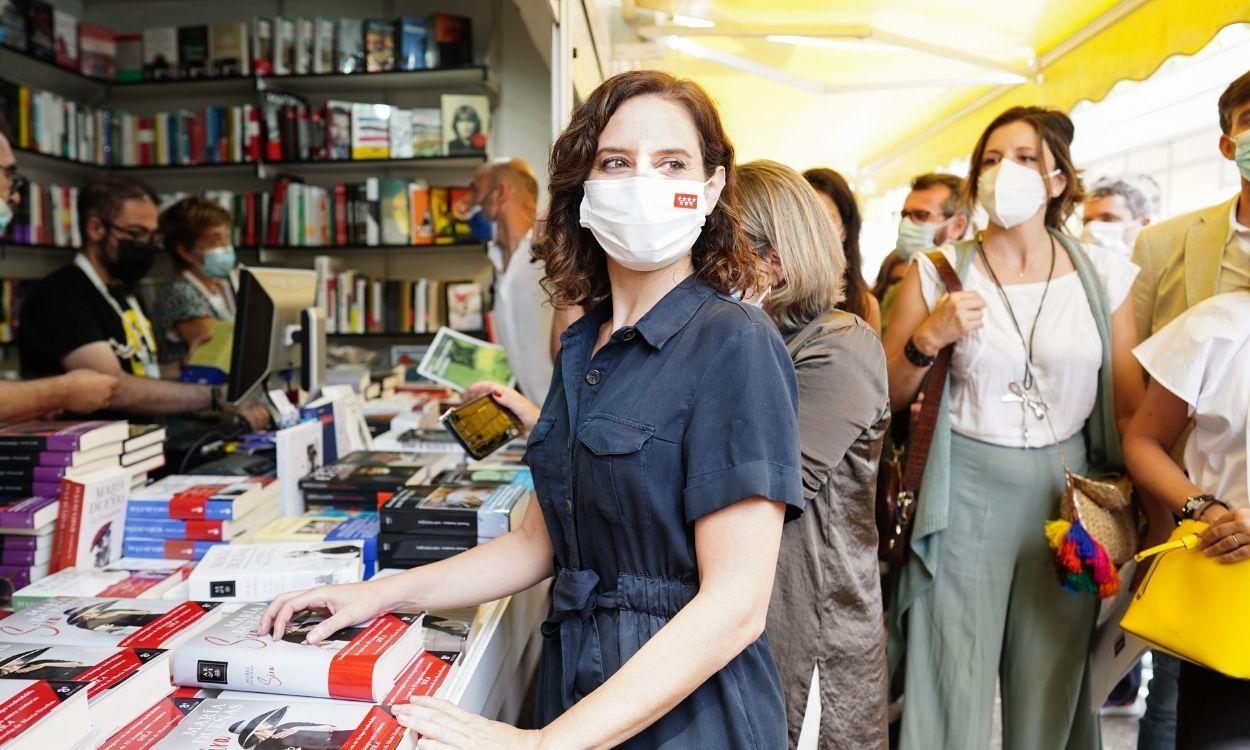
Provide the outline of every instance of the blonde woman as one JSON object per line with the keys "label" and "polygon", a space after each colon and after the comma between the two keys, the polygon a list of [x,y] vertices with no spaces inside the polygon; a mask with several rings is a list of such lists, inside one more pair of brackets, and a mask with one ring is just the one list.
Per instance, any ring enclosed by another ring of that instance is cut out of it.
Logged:
{"label": "blonde woman", "polygon": [[799,423],[805,515],[784,528],[767,630],[785,690],[791,746],[796,742],[815,665],[818,672],[821,718],[819,748],[883,748],[886,744],[886,662],[882,624],[873,492],[883,436],[889,420],[887,375],[884,351],[876,334],[861,317],[838,309],[847,265],[834,223],[812,187],[795,170],[771,161],[755,161],[738,168],[740,219],[748,239],[765,264],[767,288],[747,297],[763,307],[780,330],[796,369],[799,397]]}

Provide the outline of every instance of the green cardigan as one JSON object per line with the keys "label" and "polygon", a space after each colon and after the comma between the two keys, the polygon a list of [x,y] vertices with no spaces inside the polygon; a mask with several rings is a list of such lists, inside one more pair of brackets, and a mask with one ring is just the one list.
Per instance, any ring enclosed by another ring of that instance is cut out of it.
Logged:
{"label": "green cardigan", "polygon": [[[945,406],[950,383],[949,374],[919,494],[919,500],[910,543],[912,553],[901,571],[890,602],[889,631],[889,658],[891,675],[902,662],[905,647],[904,616],[914,602],[926,592],[937,574],[940,548],[949,517],[951,428],[949,411]],[[1084,429],[1092,475],[1123,473],[1123,459],[1115,419],[1112,364],[1111,311],[1104,286],[1084,248],[1077,242],[1062,233],[1051,230],[1051,234],[1064,248],[1074,264],[1090,305],[1102,345],[1102,358],[1096,402]],[[956,270],[963,279],[977,247],[976,239],[956,243]]]}

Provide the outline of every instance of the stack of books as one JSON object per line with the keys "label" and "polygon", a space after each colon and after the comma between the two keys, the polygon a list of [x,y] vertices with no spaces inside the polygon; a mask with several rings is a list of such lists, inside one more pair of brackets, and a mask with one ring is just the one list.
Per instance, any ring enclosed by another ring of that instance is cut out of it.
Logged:
{"label": "stack of books", "polygon": [[6,579],[15,590],[39,580],[48,575],[53,551],[54,526],[59,504],[55,497],[32,497],[0,507],[0,578]]}
{"label": "stack of books", "polygon": [[377,543],[380,527],[377,513],[369,511],[351,511],[334,508],[319,508],[295,517],[278,518],[255,534],[254,541],[258,544],[289,542],[315,543],[358,542],[362,544],[364,578],[371,578],[377,569],[378,547]]}
{"label": "stack of books", "polygon": [[422,484],[435,476],[447,466],[447,455],[405,453],[380,451],[356,451],[317,469],[298,482],[307,505],[324,505],[372,510],[377,509],[405,486]]}
{"label": "stack of books", "polygon": [[134,491],[126,505],[124,553],[126,557],[189,560],[199,560],[213,547],[243,538],[271,521],[278,513],[278,483],[271,477],[170,475],[152,484]]}
{"label": "stack of books", "polygon": [[63,569],[14,592],[11,603],[13,610],[19,611],[50,597],[85,597],[186,600],[185,581],[194,565],[183,561],[140,560],[123,558],[103,568],[73,567]]}
{"label": "stack of books", "polygon": [[528,471],[521,467],[481,470],[477,476],[460,472],[451,472],[436,480],[435,484],[405,488],[385,503],[380,511],[379,564],[385,568],[411,568],[448,558],[520,527],[530,493]]}
{"label": "stack of books", "polygon": [[58,497],[61,480],[66,475],[81,475],[103,468],[119,466],[125,443],[130,434],[128,422],[122,421],[32,421],[0,425],[0,502],[20,500],[32,496]]}

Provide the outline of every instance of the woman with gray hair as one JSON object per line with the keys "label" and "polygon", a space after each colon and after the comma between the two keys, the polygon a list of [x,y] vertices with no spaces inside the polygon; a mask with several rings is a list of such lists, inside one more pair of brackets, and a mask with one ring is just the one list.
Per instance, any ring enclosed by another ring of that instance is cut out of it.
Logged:
{"label": "woman with gray hair", "polygon": [[836,308],[841,298],[846,263],[835,225],[812,187],[797,172],[774,161],[754,161],[738,169],[739,211],[743,230],[765,264],[770,287],[750,293],[746,299],[761,305],[779,328],[794,363],[798,384],[803,489],[808,511],[784,528],[767,629],[785,690],[791,746],[797,741],[814,675],[821,706],[819,748],[881,748],[886,746],[886,663],[874,509],[874,487],[883,438],[889,419],[887,369],[880,339],[863,319]]}

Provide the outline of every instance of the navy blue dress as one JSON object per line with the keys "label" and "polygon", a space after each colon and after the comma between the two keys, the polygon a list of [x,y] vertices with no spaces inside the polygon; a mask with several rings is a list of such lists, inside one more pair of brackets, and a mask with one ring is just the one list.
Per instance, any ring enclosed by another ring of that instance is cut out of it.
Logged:
{"label": "navy blue dress", "polygon": [[[694,541],[694,523],[699,518],[749,497],[762,496],[784,503],[791,518],[802,512],[796,381],[792,361],[775,327],[761,311],[721,295],[692,275],[667,295],[634,326],[615,331],[607,344],[591,358],[601,325],[611,318],[608,300],[565,331],[550,391],[529,441],[527,456],[555,554],[556,575],[538,678],[537,722],[544,727],[611,676],[697,594],[699,577]],[[665,716],[622,746],[630,748],[784,748],[787,744],[786,716],[780,679],[766,637],[761,637]]]}

